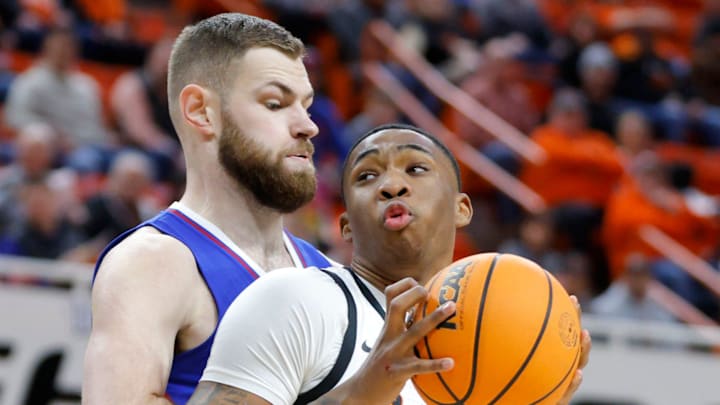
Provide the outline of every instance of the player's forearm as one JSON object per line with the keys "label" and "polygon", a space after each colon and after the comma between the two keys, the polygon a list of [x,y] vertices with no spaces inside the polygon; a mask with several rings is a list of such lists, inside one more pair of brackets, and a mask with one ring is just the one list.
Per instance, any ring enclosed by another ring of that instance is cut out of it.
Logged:
{"label": "player's forearm", "polygon": [[173,405],[171,401],[162,393],[154,392],[149,389],[139,389],[138,384],[130,381],[120,383],[115,375],[104,373],[88,374],[83,383],[82,392],[82,405],[102,405],[111,403],[113,404],[142,405]]}
{"label": "player's forearm", "polygon": [[131,405],[173,405],[172,401],[171,401],[164,396],[153,394],[139,395],[131,399],[125,394],[119,396],[115,396],[107,392],[98,392],[98,395],[89,394],[85,389],[82,396],[82,405],[99,405],[111,403],[121,403]]}
{"label": "player's forearm", "polygon": [[262,398],[251,393],[237,388],[222,384],[203,381],[198,386],[194,392],[187,405],[269,405],[270,403]]}
{"label": "player's forearm", "polygon": [[130,357],[117,354],[122,351],[104,339],[103,334],[97,333],[91,336],[86,353],[84,368],[84,377],[82,389],[82,405],[101,405],[111,403],[134,405],[172,405],[171,401],[165,397],[165,381],[167,381],[167,373],[159,372],[153,368],[138,369],[137,364],[143,361],[146,365],[154,363],[149,360],[128,359]]}

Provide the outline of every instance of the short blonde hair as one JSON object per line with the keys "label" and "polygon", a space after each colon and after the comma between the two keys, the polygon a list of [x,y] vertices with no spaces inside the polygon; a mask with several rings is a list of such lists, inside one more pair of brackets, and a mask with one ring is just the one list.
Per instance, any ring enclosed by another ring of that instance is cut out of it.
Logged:
{"label": "short blonde hair", "polygon": [[276,49],[292,58],[303,57],[305,50],[303,43],[284,28],[271,21],[256,17],[239,13],[224,13],[206,19],[184,28],[176,40],[169,60],[168,83],[168,93],[171,116],[181,90],[186,85],[192,83],[207,87],[220,93],[231,85],[228,81],[230,70],[233,60],[244,55],[246,51],[253,48],[268,47]]}

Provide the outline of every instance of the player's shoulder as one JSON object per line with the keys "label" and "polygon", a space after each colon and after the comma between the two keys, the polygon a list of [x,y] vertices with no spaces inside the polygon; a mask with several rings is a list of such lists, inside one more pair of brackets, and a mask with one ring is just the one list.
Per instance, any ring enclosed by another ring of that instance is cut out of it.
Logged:
{"label": "player's shoulder", "polygon": [[[342,297],[343,293],[338,287],[334,279],[325,272],[334,273],[343,269],[331,268],[320,269],[316,267],[307,268],[287,268],[272,270],[251,284],[246,291],[257,296],[271,296],[276,305],[296,305],[302,302],[304,306],[323,305]],[[245,295],[245,291],[241,296]]]}
{"label": "player's shoulder", "polygon": [[104,279],[119,279],[150,280],[155,279],[159,281],[165,279],[176,284],[185,281],[191,281],[197,276],[196,266],[193,254],[187,246],[175,238],[162,233],[151,227],[147,226],[138,229],[108,251],[99,266],[96,283],[102,283]]}
{"label": "player's shoulder", "polygon": [[284,289],[290,289],[295,290],[320,288],[328,284],[332,284],[334,280],[326,273],[336,273],[339,268],[330,267],[321,269],[317,267],[297,268],[291,267],[272,270],[260,279],[264,283],[271,284],[275,287],[281,287]]}

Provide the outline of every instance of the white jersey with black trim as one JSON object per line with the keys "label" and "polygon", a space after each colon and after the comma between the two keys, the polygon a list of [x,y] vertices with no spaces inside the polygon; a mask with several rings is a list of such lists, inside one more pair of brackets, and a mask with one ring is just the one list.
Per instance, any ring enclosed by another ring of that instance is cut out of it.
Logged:
{"label": "white jersey with black trim", "polygon": [[[238,388],[262,397],[274,405],[310,402],[346,380],[362,366],[384,325],[385,297],[382,292],[344,268],[334,267],[322,271],[316,268],[275,270],[260,278],[239,295],[227,311],[218,328],[208,363],[201,380],[220,383]],[[425,404],[409,380],[394,405]]]}

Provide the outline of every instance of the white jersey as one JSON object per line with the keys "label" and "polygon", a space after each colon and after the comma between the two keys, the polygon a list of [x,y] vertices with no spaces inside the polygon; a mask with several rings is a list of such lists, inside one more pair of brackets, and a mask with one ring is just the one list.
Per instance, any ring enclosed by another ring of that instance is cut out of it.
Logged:
{"label": "white jersey", "polygon": [[[345,268],[337,267],[322,271],[316,268],[274,270],[251,284],[231,305],[219,325],[208,363],[201,380],[220,383],[248,391],[263,398],[273,404],[304,404],[312,401],[348,379],[362,366],[384,325],[385,297],[383,293]],[[400,396],[393,404],[425,404],[408,380]]]}

